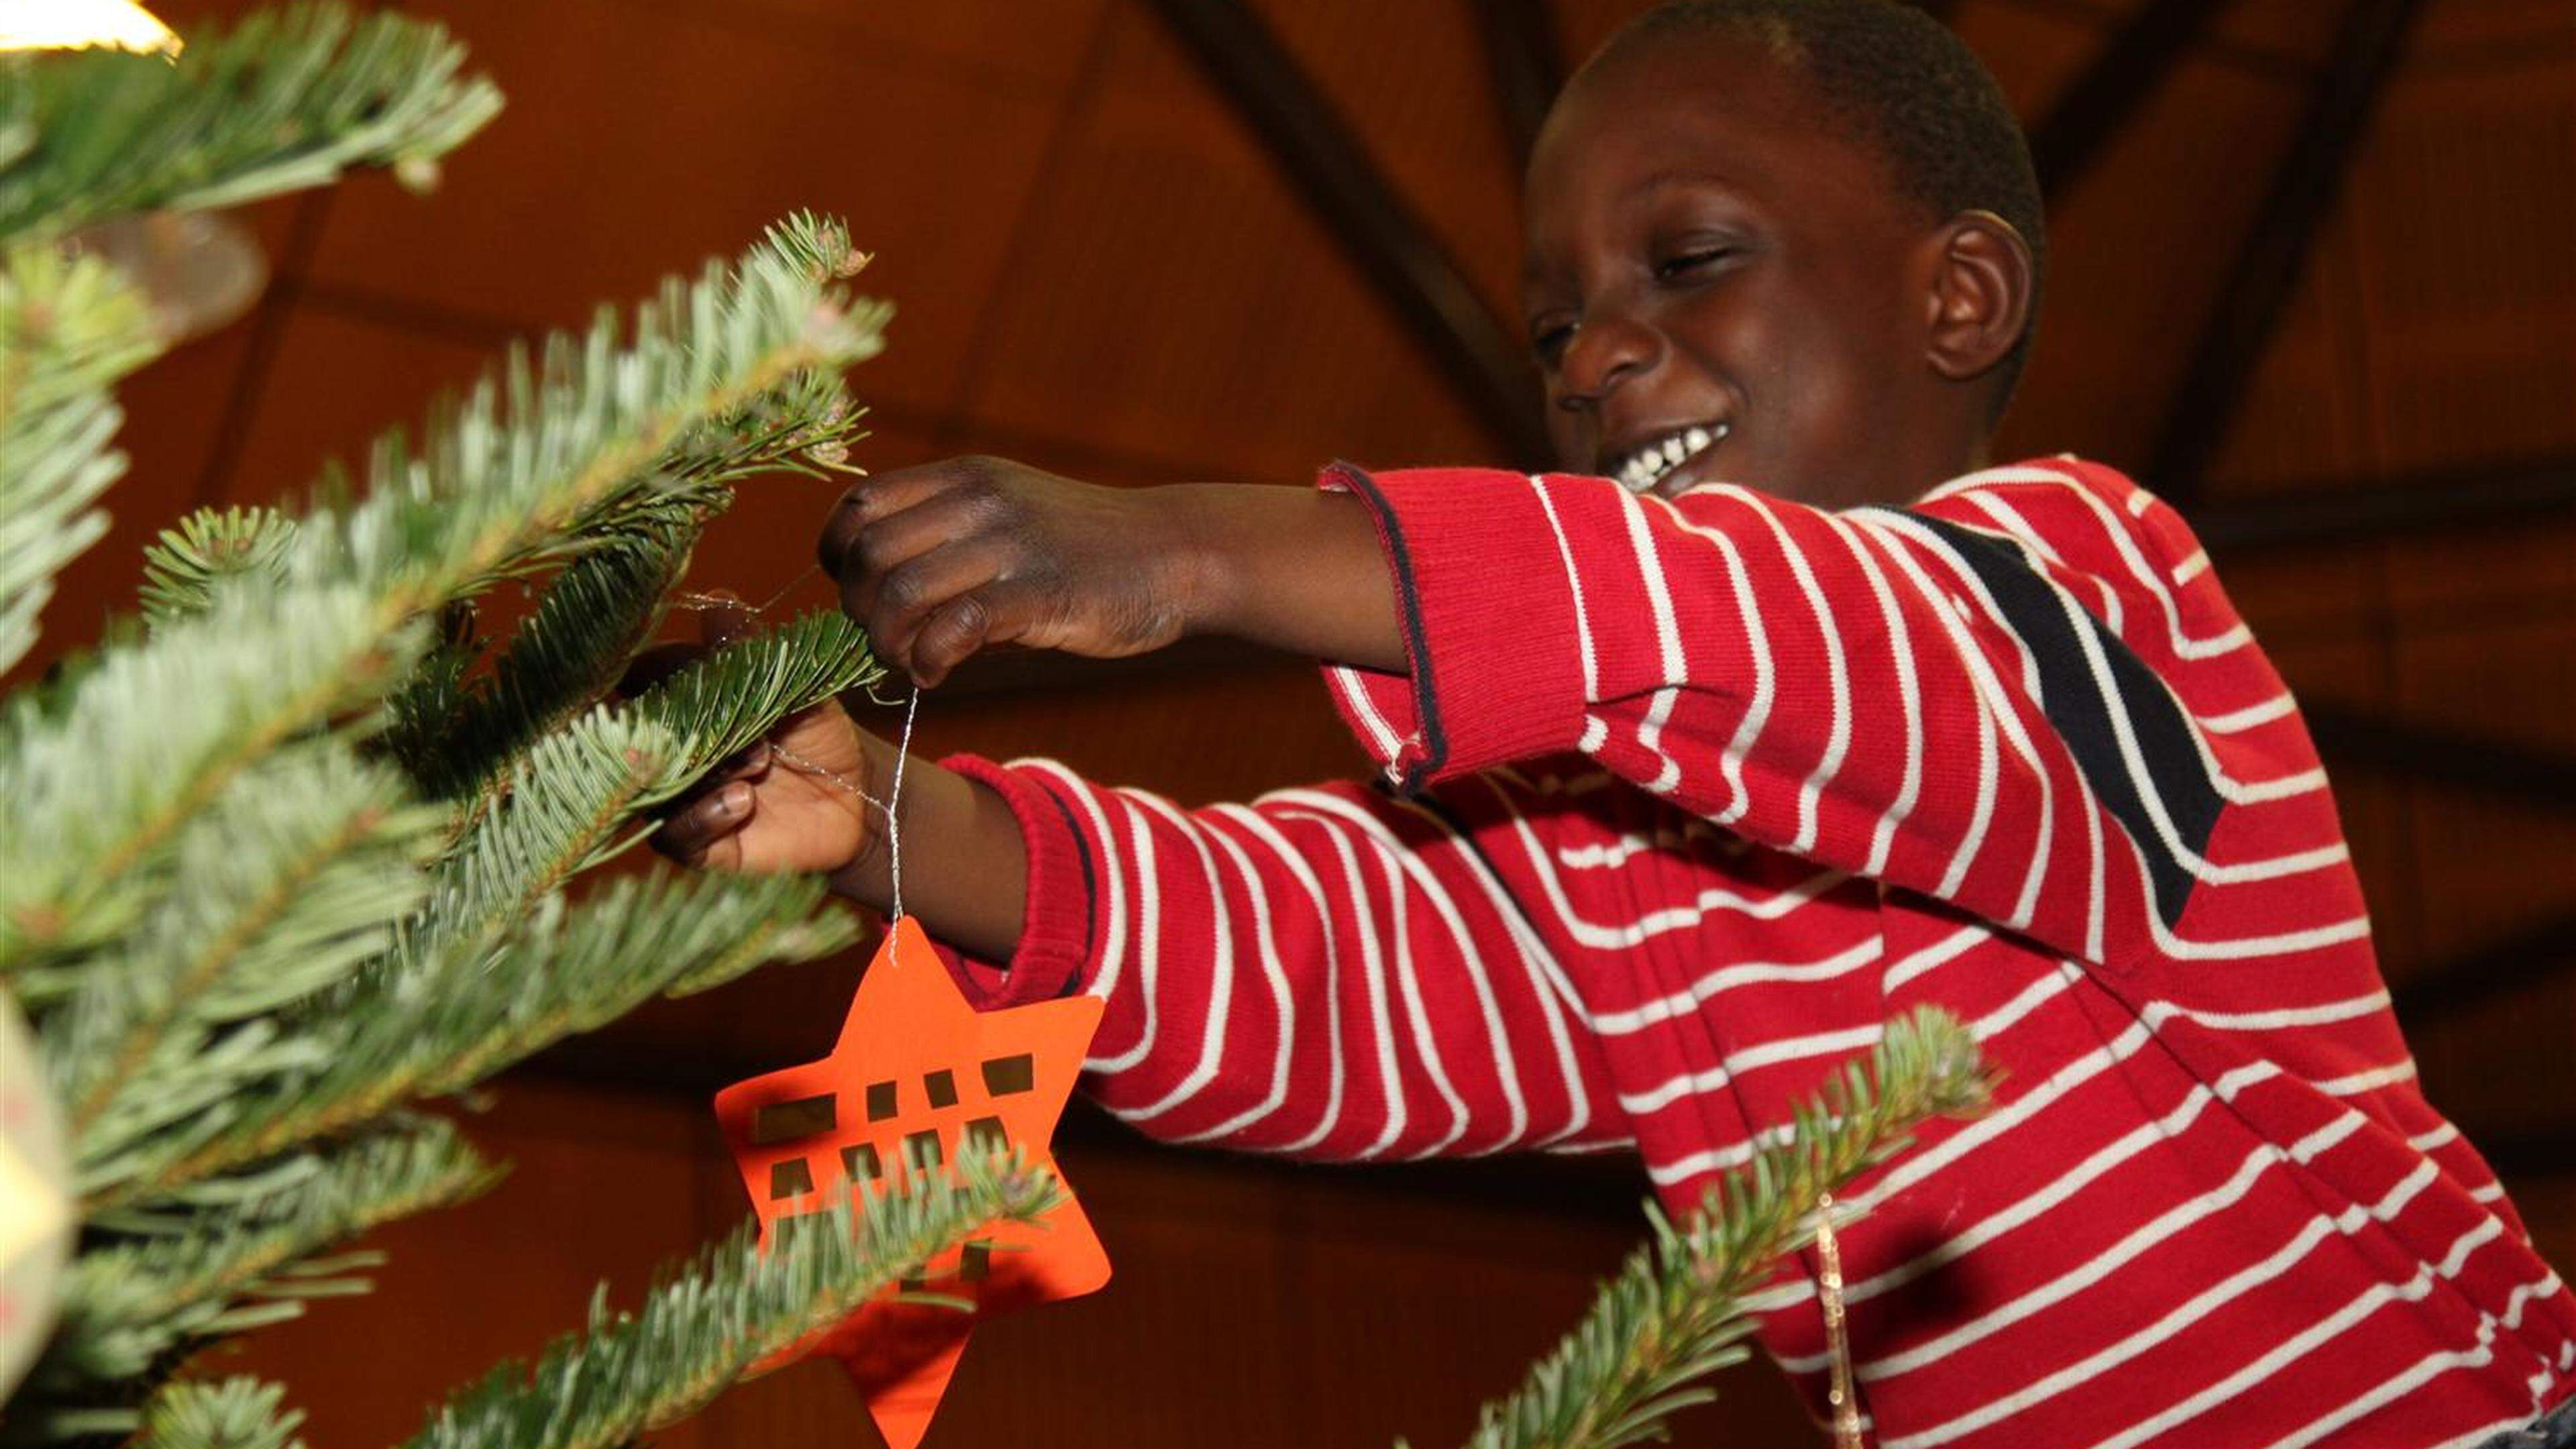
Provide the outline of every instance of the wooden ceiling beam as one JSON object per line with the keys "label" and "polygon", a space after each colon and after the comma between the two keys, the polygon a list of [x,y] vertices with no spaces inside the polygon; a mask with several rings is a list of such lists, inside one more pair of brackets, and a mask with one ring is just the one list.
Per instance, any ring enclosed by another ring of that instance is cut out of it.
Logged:
{"label": "wooden ceiling beam", "polygon": [[2081,179],[2185,55],[2210,20],[2228,0],[2144,0],[2126,18],[2030,131],[2030,148],[2043,195],[2053,202]]}
{"label": "wooden ceiling beam", "polygon": [[2391,989],[2393,1007],[2402,1024],[2411,1032],[2459,1015],[2471,1008],[2555,976],[2576,966],[2576,911],[2566,911],[2489,944],[2419,970]]}
{"label": "wooden ceiling beam", "polygon": [[2576,756],[2441,726],[2400,720],[2322,700],[2305,702],[2301,709],[2320,754],[2337,767],[2357,766],[2433,785],[2494,796],[2532,809],[2576,815]]}
{"label": "wooden ceiling beam", "polygon": [[1494,314],[1421,216],[1403,198],[1267,23],[1243,0],[1152,0],[1153,9],[1190,52],[1213,87],[1247,124],[1351,258],[1495,439],[1505,461],[1527,467],[1543,466],[1550,454],[1533,371],[1523,341]]}
{"label": "wooden ceiling beam", "polygon": [[1467,0],[1478,23],[1491,74],[1496,103],[1517,165],[1527,162],[1548,109],[1566,78],[1566,65],[1552,12],[1545,0]]}
{"label": "wooden ceiling beam", "polygon": [[2197,534],[2211,549],[2223,551],[2363,540],[2576,514],[2576,457],[2523,460],[2465,468],[2435,470],[2339,487],[2264,492],[2271,496],[2203,505],[2185,510]]}
{"label": "wooden ceiling beam", "polygon": [[2497,1176],[2508,1179],[2565,1177],[2576,1174],[2576,1123],[2561,1127],[2514,1134],[2471,1133],[2472,1140]]}
{"label": "wooden ceiling beam", "polygon": [[2333,206],[2370,116],[2424,0],[2349,0],[2321,76],[2234,261],[2216,306],[2195,343],[2189,363],[2163,414],[2145,475],[2149,484],[2178,502],[2192,501],[2242,407],[2252,379],[2302,271],[2314,234]]}

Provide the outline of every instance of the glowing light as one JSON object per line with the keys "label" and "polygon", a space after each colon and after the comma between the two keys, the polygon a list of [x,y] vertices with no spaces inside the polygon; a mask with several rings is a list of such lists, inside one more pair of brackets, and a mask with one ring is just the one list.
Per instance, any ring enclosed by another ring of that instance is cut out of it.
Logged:
{"label": "glowing light", "polygon": [[13,0],[0,8],[0,51],[66,49],[109,47],[138,52],[176,54],[183,46],[179,37],[135,0]]}

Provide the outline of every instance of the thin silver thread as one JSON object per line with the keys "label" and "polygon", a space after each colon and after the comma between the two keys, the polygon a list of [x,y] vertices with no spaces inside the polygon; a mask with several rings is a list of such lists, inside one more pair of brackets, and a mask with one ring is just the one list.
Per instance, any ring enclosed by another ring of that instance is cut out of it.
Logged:
{"label": "thin silver thread", "polygon": [[715,594],[694,591],[672,595],[671,603],[693,612],[709,612],[720,609],[740,609],[756,617],[765,618],[769,610],[800,586],[807,579],[822,571],[820,562],[810,565],[761,603],[753,604]]}
{"label": "thin silver thread", "polygon": [[899,810],[914,723],[916,718],[920,691],[916,684],[908,693],[903,727],[900,734],[894,772],[887,806],[891,909],[889,924],[904,917],[901,826]]}
{"label": "thin silver thread", "polygon": [[839,772],[810,759],[781,744],[769,744],[773,756],[802,773],[828,781],[886,817],[890,889],[888,926],[904,917],[901,819],[899,811],[914,725],[917,718],[920,689],[915,685],[908,693],[893,775],[887,798],[881,800]]}

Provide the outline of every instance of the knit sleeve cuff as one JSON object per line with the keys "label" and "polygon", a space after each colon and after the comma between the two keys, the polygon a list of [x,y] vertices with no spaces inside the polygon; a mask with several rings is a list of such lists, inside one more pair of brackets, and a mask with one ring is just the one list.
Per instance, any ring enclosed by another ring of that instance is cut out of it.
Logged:
{"label": "knit sleeve cuff", "polygon": [[1372,511],[1395,587],[1409,672],[1405,676],[1328,664],[1325,678],[1336,706],[1359,742],[1398,787],[1408,790],[1484,768],[1571,750],[1581,740],[1587,704],[1581,620],[1562,539],[1539,488],[1526,476],[1490,470],[1423,468],[1372,475],[1346,463],[1324,472],[1318,486],[1358,496]]}
{"label": "knit sleeve cuff", "polygon": [[942,946],[942,954],[966,997],[980,1009],[993,1009],[1072,995],[1082,989],[1093,947],[1094,849],[1080,831],[1071,805],[1035,775],[975,756],[959,755],[940,761],[942,766],[999,793],[1012,811],[1025,844],[1027,865],[1026,903],[1018,946],[1009,964],[996,963]]}

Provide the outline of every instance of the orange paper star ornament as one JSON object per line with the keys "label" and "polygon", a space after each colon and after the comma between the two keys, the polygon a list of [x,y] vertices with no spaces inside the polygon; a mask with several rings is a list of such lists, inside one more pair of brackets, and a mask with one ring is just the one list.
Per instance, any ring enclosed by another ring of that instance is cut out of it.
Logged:
{"label": "orange paper star ornament", "polygon": [[[860,984],[839,1038],[828,1058],[735,1084],[716,1097],[716,1113],[760,1218],[765,1249],[785,1221],[839,1202],[853,1184],[899,1181],[908,1160],[942,1165],[969,1151],[1016,1147],[1029,1163],[1054,1171],[1050,1142],[1101,1016],[1101,1001],[1079,996],[980,1014],[965,1000],[919,927],[907,918],[895,921]],[[1106,1284],[1110,1264],[1084,1213],[1069,1195],[1039,1226],[1008,1224],[928,1264],[901,1288],[969,1299],[975,1311],[895,1302],[891,1291],[780,1360],[820,1351],[842,1360],[890,1446],[912,1449],[926,1430],[976,1320],[991,1311],[1087,1294]]]}

